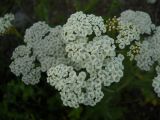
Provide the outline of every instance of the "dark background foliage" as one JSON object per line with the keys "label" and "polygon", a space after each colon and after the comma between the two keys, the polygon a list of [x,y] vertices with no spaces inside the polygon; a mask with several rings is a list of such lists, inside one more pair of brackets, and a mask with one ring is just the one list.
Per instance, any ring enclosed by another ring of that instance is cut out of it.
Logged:
{"label": "dark background foliage", "polygon": [[[103,89],[105,95],[101,102],[99,102],[96,106],[92,107],[86,106],[82,106],[77,109],[75,109],[63,106],[62,102],[58,93],[55,89],[46,83],[46,79],[44,77],[39,84],[34,86],[30,85],[25,85],[21,80],[12,74],[8,66],[11,62],[10,58],[14,49],[19,45],[23,43],[23,38],[14,34],[8,35],[0,36],[0,120],[160,120],[160,101],[155,94],[151,85],[153,77],[155,76],[155,72],[153,68],[149,73],[141,71],[135,66],[135,63],[132,63],[127,60],[124,61],[125,66],[124,77],[119,84],[113,84],[111,87]],[[14,23],[19,33],[23,36],[25,32],[25,29],[32,25],[34,23],[41,20],[47,22],[50,26],[63,25],[69,16],[76,11],[83,11],[87,13],[103,16],[104,19],[115,16],[119,16],[121,12],[127,9],[139,10],[144,11],[150,14],[153,22],[157,25],[160,25],[160,2],[159,0],[154,4],[147,4],[145,0],[0,0],[0,17],[7,13],[14,13],[16,17],[16,21]]]}

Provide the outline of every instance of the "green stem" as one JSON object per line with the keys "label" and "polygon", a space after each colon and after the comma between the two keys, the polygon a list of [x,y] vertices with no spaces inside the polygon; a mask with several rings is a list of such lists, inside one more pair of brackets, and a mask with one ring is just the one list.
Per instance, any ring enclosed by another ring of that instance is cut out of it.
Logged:
{"label": "green stem", "polygon": [[120,91],[127,86],[128,86],[131,80],[127,80],[126,82],[116,89],[116,92],[119,92]]}
{"label": "green stem", "polygon": [[13,27],[12,30],[13,30],[13,34],[14,34],[21,39],[23,39],[23,36],[19,33],[15,27]]}
{"label": "green stem", "polygon": [[104,91],[111,93],[115,93],[115,91],[111,89],[104,87]]}

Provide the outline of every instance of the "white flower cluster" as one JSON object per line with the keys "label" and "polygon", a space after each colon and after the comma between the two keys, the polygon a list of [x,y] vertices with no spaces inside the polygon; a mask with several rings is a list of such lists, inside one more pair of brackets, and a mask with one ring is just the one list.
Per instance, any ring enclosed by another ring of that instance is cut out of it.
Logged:
{"label": "white flower cluster", "polygon": [[87,15],[82,12],[77,12],[73,14],[69,17],[71,18],[68,18],[67,22],[63,27],[62,35],[66,43],[68,42],[72,42],[76,40],[80,37],[86,37],[88,35],[92,35],[90,34],[95,33],[96,36],[100,36],[102,33],[106,32],[106,26],[104,24],[104,19],[103,21],[102,17],[98,17],[92,14],[91,15]]}
{"label": "white flower cluster", "polygon": [[47,81],[50,85],[54,86],[58,91],[60,91],[61,98],[65,106],[75,107],[75,108],[79,107],[79,104],[81,104],[93,106],[102,99],[104,95],[102,91],[102,85],[106,86],[110,86],[112,82],[119,82],[122,76],[123,76],[123,72],[124,66],[123,68],[122,62],[124,58],[122,55],[118,55],[118,57],[115,57],[106,59],[104,64],[103,68],[96,73],[92,74],[90,74],[84,70],[77,73],[72,66],[67,66],[63,64],[61,64],[55,67],[50,68],[47,73],[48,76]]}
{"label": "white flower cluster", "polygon": [[135,57],[136,63],[137,61],[137,66],[142,70],[149,71],[154,62],[151,56],[153,52],[152,53],[152,49],[150,49],[149,42],[145,41],[143,41],[140,47],[140,50],[139,55],[138,53]]}
{"label": "white flower cluster", "polygon": [[24,41],[26,44],[27,45],[18,46],[13,53],[12,59],[13,61],[10,66],[11,70],[14,74],[18,76],[22,75],[22,81],[23,81],[27,84],[34,84],[38,83],[41,76],[41,72],[46,72],[51,66],[55,66],[60,63],[65,63],[67,62],[65,58],[65,51],[63,42],[60,34],[61,28],[60,26],[54,27],[56,28],[51,28],[46,24],[43,22],[37,22],[39,23],[35,23],[33,26],[26,30]]}
{"label": "white flower cluster", "polygon": [[[137,66],[142,70],[149,71],[155,62],[158,62],[156,63],[160,64],[160,27],[156,27],[154,31],[152,36],[146,37],[145,37],[143,41],[137,41],[136,40],[135,45],[131,45],[130,47],[130,51],[128,52],[128,56],[130,56],[130,59],[133,60],[133,59],[137,62]],[[156,67],[157,75],[153,80],[152,85],[154,89],[154,90],[157,94],[159,98],[160,96],[160,67],[158,66]]]}
{"label": "white flower cluster", "polygon": [[128,56],[132,57],[129,59],[133,60],[133,59],[137,62],[137,66],[142,70],[149,71],[151,67],[154,63],[154,60],[152,59],[153,51],[150,46],[150,43],[146,40],[145,39],[142,43],[138,42],[135,42],[135,45],[131,45],[130,47],[130,51],[128,52]]}
{"label": "white flower cluster", "polygon": [[135,25],[140,29],[140,33],[143,34],[151,34],[151,32],[155,27],[154,23],[153,25],[150,17],[147,13],[139,11],[127,10],[125,10],[127,11],[122,12],[120,18],[119,16],[120,21],[129,22],[133,23]]}
{"label": "white flower cluster", "polygon": [[123,71],[124,67],[122,63],[124,59],[124,56],[120,54],[119,53],[118,57],[113,57],[106,59],[105,59],[102,69],[98,71],[99,80],[100,78],[102,82],[103,82],[104,86],[110,86],[113,82],[117,82],[116,83],[120,81],[120,80],[123,76]]}
{"label": "white flower cluster", "polygon": [[118,43],[120,49],[124,49],[126,47],[124,46],[130,45],[132,41],[136,40],[136,41],[140,40],[140,32],[139,28],[132,23],[131,22],[123,21],[119,20],[118,27],[119,33],[117,37],[116,43]]}
{"label": "white flower cluster", "polygon": [[153,79],[152,86],[154,88],[155,94],[156,92],[159,98],[160,96],[160,65],[159,67],[160,63],[160,26],[158,26],[154,32],[153,36],[147,38],[148,42],[149,42],[150,48],[152,51],[152,57],[153,61],[157,62],[158,64],[157,68],[156,66],[157,76]]}
{"label": "white flower cluster", "polygon": [[27,46],[23,45],[19,46],[18,46],[13,53],[12,59],[13,61],[10,66],[11,71],[17,76],[23,75],[22,76],[22,81],[26,84],[35,84],[39,82],[40,74],[40,68],[35,66],[34,62],[36,58],[34,57],[36,56],[30,56],[31,52],[31,51]]}
{"label": "white flower cluster", "polygon": [[8,28],[12,27],[12,26],[11,22],[15,19],[13,14],[8,14],[4,15],[4,17],[0,17],[0,34],[4,34]]}
{"label": "white flower cluster", "polygon": [[153,36],[148,37],[147,39],[149,43],[151,48],[149,49],[152,49],[153,54],[152,55],[152,59],[155,61],[159,61],[160,59],[160,26],[156,27],[156,31],[155,29]]}
{"label": "white flower cluster", "polygon": [[118,17],[119,24],[118,22],[118,27],[119,33],[117,37],[116,43],[118,43],[120,49],[124,49],[125,47],[126,46],[131,44],[133,42],[131,41],[136,41],[140,40],[140,35],[143,34],[148,34],[150,35],[152,31],[153,30],[155,29],[155,25],[153,24],[152,23],[150,16],[146,13],[145,12],[129,10],[125,10],[127,11],[122,12],[119,18]]}
{"label": "white flower cluster", "polygon": [[103,64],[104,59],[107,57],[115,56],[115,49],[114,40],[111,38],[107,36],[98,36],[100,37],[95,37],[94,36],[93,41],[89,41],[88,43],[70,43],[66,45],[66,52],[68,53],[68,57],[74,62],[81,68],[86,68],[87,72],[92,73],[96,70],[101,69],[101,68]]}
{"label": "white flower cluster", "polygon": [[130,51],[128,52],[128,56],[132,57],[131,58],[131,60],[136,60],[137,64],[138,67],[142,70],[149,71],[151,67],[156,61],[160,63],[160,27],[156,27],[156,28],[153,35],[145,38],[144,39],[142,43],[138,42],[135,42],[135,45],[131,45],[130,47]]}
{"label": "white flower cluster", "polygon": [[158,97],[160,97],[160,66],[158,66],[156,67],[157,75],[153,80],[152,84],[152,88],[153,87],[155,92],[157,93]]}
{"label": "white flower cluster", "polygon": [[39,23],[35,23],[30,29],[26,30],[26,34],[25,35],[24,40],[27,44],[32,50],[33,52],[33,56],[36,56],[38,61],[40,62],[41,66],[41,70],[44,72],[48,70],[51,66],[54,66],[62,62],[62,63],[67,62],[65,58],[65,50],[63,41],[61,35],[61,26],[58,26],[54,28],[50,28],[48,25],[43,22],[37,22]]}
{"label": "white flower cluster", "polygon": [[[154,57],[157,53],[158,54],[156,50],[153,49],[155,49],[157,42],[156,40],[152,40],[152,39],[156,39],[155,35],[152,37],[148,37],[140,38],[140,35],[146,34],[150,35],[156,28],[154,24],[153,25],[150,17],[147,13],[139,11],[127,10],[123,12],[122,12],[120,17],[118,18],[120,23],[121,22],[125,24],[124,25],[120,30],[119,34],[117,37],[117,43],[119,43],[119,47],[123,49],[125,45],[130,45],[134,40],[135,45],[131,45],[130,47],[130,51],[128,52],[128,56],[130,56],[130,60],[134,60],[133,59],[137,62],[137,66],[142,70],[149,71],[151,67],[154,63],[156,61]],[[126,32],[123,29],[125,25],[126,27],[128,22],[130,25],[126,31]],[[121,35],[123,39],[122,40],[118,37]],[[127,33],[123,35],[121,32],[121,31]],[[155,51],[155,55],[154,55],[154,51]],[[123,41],[125,42],[122,42]],[[153,44],[155,45],[152,45]]]}
{"label": "white flower cluster", "polygon": [[157,0],[146,0],[148,4],[149,3],[152,4],[156,3]]}
{"label": "white flower cluster", "polygon": [[58,90],[60,91],[61,98],[64,104],[64,105],[72,107],[77,107],[81,104],[93,106],[103,98],[102,86],[110,86],[114,82],[119,82],[123,74],[123,70],[124,68],[122,63],[124,58],[123,55],[119,55],[116,58],[114,39],[113,39],[106,35],[100,35],[105,32],[105,28],[102,17],[97,17],[93,15],[86,15],[82,12],[78,12],[72,15],[71,15],[66,24],[63,26],[62,35],[66,45],[65,49],[67,53],[68,58],[75,63],[69,65],[61,64],[48,70],[48,76],[47,81]]}
{"label": "white flower cluster", "polygon": [[63,100],[63,104],[67,106],[78,108],[80,103],[81,104],[89,105],[93,106],[102,99],[103,95],[103,93],[101,90],[101,81],[97,79],[92,77],[90,78],[86,81],[87,77],[86,73],[82,71],[77,74],[74,70],[73,67],[64,65],[65,64],[61,64],[57,66],[52,68],[47,72],[48,76],[47,81],[58,90],[60,91],[61,99]]}
{"label": "white flower cluster", "polygon": [[[82,12],[77,12],[69,17],[67,21],[63,26],[59,26],[52,28],[43,22],[38,22],[28,29],[26,31],[24,38],[25,45],[18,46],[14,51],[11,59],[13,60],[10,66],[12,72],[17,76],[22,76],[22,81],[27,84],[35,84],[39,82],[41,77],[41,72],[46,72],[48,77],[47,76],[47,81],[50,85],[55,87],[59,91],[64,105],[67,106],[77,108],[81,104],[93,106],[103,98],[104,94],[102,90],[103,86],[107,87],[114,83],[118,83],[123,76],[124,65],[123,64],[124,57],[122,54],[118,54],[117,50],[126,48],[126,46],[130,47],[128,54],[131,60],[135,60],[137,62],[137,66],[142,70],[149,71],[154,62],[158,62],[160,65],[160,27],[155,27],[152,23],[149,15],[146,13],[138,11],[127,10],[127,11],[121,13],[121,15],[118,19],[115,17],[111,20],[108,21],[108,26],[104,24],[104,20],[100,17],[93,15],[94,14],[89,15]],[[160,68],[157,67],[158,76],[153,80],[153,86],[156,93],[160,96]],[[115,40],[106,34],[106,27],[110,32],[114,31],[117,36],[114,36]],[[155,30],[153,36],[149,37],[140,38],[142,34],[146,34],[150,35],[154,29]],[[119,48],[115,48],[118,43]]]}

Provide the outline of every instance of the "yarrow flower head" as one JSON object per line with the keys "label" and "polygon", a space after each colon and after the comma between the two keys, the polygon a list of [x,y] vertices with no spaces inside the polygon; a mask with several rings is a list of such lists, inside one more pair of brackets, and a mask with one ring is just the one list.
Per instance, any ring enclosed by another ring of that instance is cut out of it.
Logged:
{"label": "yarrow flower head", "polygon": [[123,72],[124,68],[123,64],[124,56],[120,54],[119,53],[118,57],[113,57],[106,59],[105,59],[102,69],[98,71],[99,80],[100,78],[101,80],[102,81],[104,86],[109,86],[113,83],[116,82],[116,83],[120,81],[120,80],[123,76]]}
{"label": "yarrow flower head", "polygon": [[74,62],[78,64],[80,68],[86,68],[89,73],[91,73],[97,69],[101,69],[101,68],[103,64],[104,59],[107,57],[115,56],[116,55],[115,50],[114,40],[111,38],[107,36],[98,36],[100,37],[96,37],[92,39],[94,40],[87,43],[77,43],[67,44],[66,49],[67,54],[68,52],[68,57]]}
{"label": "yarrow flower head", "polygon": [[139,28],[135,26],[135,25],[130,22],[123,21],[119,20],[118,27],[118,31],[119,31],[116,41],[116,43],[118,43],[120,49],[124,49],[126,47],[124,46],[130,45],[132,41],[136,40],[136,41],[140,40],[140,32]]}
{"label": "yarrow flower head", "polygon": [[155,94],[156,92],[159,98],[160,96],[160,66],[158,66],[156,67],[157,75],[153,80],[152,85],[152,87],[154,88]]}
{"label": "yarrow flower head", "polygon": [[11,22],[15,19],[13,14],[8,14],[4,15],[4,17],[0,17],[0,35],[5,33],[11,26],[12,28],[12,23]]}
{"label": "yarrow flower head", "polygon": [[66,24],[63,27],[62,35],[66,43],[75,41],[81,37],[86,37],[94,33],[96,36],[100,36],[101,34],[106,32],[106,27],[104,23],[104,19],[103,21],[102,17],[98,17],[92,14],[91,15],[87,15],[82,12],[77,12],[73,14],[68,18],[68,19]]}
{"label": "yarrow flower head", "polygon": [[152,4],[156,3],[157,0],[146,0],[148,4],[149,3]]}
{"label": "yarrow flower head", "polygon": [[125,10],[127,11],[122,12],[120,17],[119,18],[120,20],[126,22],[130,22],[135,25],[140,29],[140,33],[143,34],[151,34],[151,31],[155,29],[155,25],[153,24],[152,23],[150,16],[146,13],[145,12],[137,11],[129,10]]}
{"label": "yarrow flower head", "polygon": [[[11,58],[12,62],[10,66],[11,71],[17,76],[22,77],[22,81],[26,84],[36,84],[40,81],[42,72],[47,73],[47,82],[57,90],[60,92],[61,99],[66,107],[67,106],[77,108],[82,104],[92,106],[96,105],[104,96],[102,87],[108,87],[115,83],[119,82],[123,76],[124,66],[123,64],[124,56],[116,51],[120,49],[129,48],[128,56],[130,57],[130,60],[135,60],[138,67],[142,70],[149,71],[155,62],[160,63],[160,27],[156,27],[152,22],[150,17],[146,12],[128,10],[121,13],[121,17],[117,18],[108,19],[105,25],[103,18],[98,16],[86,14],[82,12],[77,12],[71,15],[63,26],[57,26],[53,28],[49,27],[45,22],[38,22],[26,30],[24,38],[24,45],[20,45],[15,49]],[[155,91],[160,98],[160,67],[156,67],[157,73],[157,77],[154,78],[152,85]],[[7,14],[4,18],[8,20],[8,25],[12,19]],[[106,33],[114,32],[115,36],[111,37]],[[0,17],[0,23],[5,20]],[[147,33],[149,36],[140,36]],[[119,48],[116,48],[117,44]],[[7,29],[6,25],[4,28]]]}
{"label": "yarrow flower head", "polygon": [[74,107],[76,108],[79,107],[79,104],[92,105],[92,106],[99,102],[103,96],[103,94],[101,90],[101,81],[94,78],[91,78],[87,81],[85,81],[86,77],[87,77],[86,73],[82,71],[77,74],[76,71],[74,71],[73,67],[64,65],[65,64],[61,64],[57,66],[52,68],[47,72],[48,76],[47,81],[58,90],[60,91],[61,99],[63,100],[63,104],[67,106]]}
{"label": "yarrow flower head", "polygon": [[152,58],[153,51],[152,50],[150,47],[150,45],[148,41],[146,40],[145,39],[142,43],[138,42],[135,42],[135,45],[130,46],[130,51],[128,52],[128,56],[130,56],[130,60],[134,60],[133,59],[137,62],[137,66],[142,70],[149,71],[154,62],[154,60]]}
{"label": "yarrow flower head", "polygon": [[48,70],[52,65],[56,65],[59,63],[63,62],[67,62],[65,58],[65,53],[66,53],[64,48],[64,44],[61,35],[61,26],[58,26],[54,28],[50,28],[48,25],[43,22],[37,22],[39,23],[35,23],[30,29],[26,30],[26,32],[24,40],[27,44],[33,51],[33,55],[36,56],[41,65],[41,70],[44,72]]}
{"label": "yarrow flower head", "polygon": [[154,30],[153,36],[148,37],[147,40],[149,43],[153,53],[152,54],[152,59],[155,61],[159,61],[160,59],[160,26],[158,26],[157,28],[156,26],[155,32]]}
{"label": "yarrow flower head", "polygon": [[[160,49],[159,51],[160,45],[160,27],[156,27],[155,31],[154,31],[152,36],[146,37],[144,39],[142,43],[138,42],[136,42],[136,45],[135,45],[131,45],[130,50],[128,53],[128,54],[131,58],[132,59],[134,58],[136,60],[137,64],[138,67],[143,70],[149,71],[151,67],[154,63],[155,62],[156,62],[160,63]],[[132,52],[135,47],[136,46],[137,46],[138,49],[137,49],[138,54],[134,55],[133,52]]]}
{"label": "yarrow flower head", "polygon": [[154,32],[153,36],[149,37],[147,38],[149,39],[147,39],[150,44],[151,48],[153,52],[152,55],[152,59],[157,62],[158,62],[158,64],[156,68],[157,74],[157,76],[153,79],[152,86],[154,89],[155,93],[157,93],[157,96],[160,97],[160,65],[159,67],[160,63],[160,49],[159,51],[160,47],[160,26],[158,26]]}
{"label": "yarrow flower head", "polygon": [[[127,11],[121,13],[119,18],[114,17],[114,18],[108,20],[105,25],[103,18],[98,16],[86,14],[82,12],[77,12],[71,15],[63,26],[57,26],[53,28],[49,27],[45,22],[38,22],[26,30],[24,38],[24,45],[21,45],[16,48],[11,58],[12,62],[10,66],[11,71],[17,76],[22,77],[22,81],[26,84],[36,84],[40,81],[42,72],[47,73],[47,82],[57,90],[60,92],[61,99],[66,107],[67,106],[77,108],[82,104],[92,106],[96,105],[104,96],[102,87],[108,87],[115,83],[119,82],[123,76],[124,67],[123,62],[125,57],[121,53],[122,50],[118,51],[117,50],[126,48],[129,49],[128,55],[131,60],[135,60],[138,67],[142,70],[149,71],[155,62],[160,63],[160,39],[160,27],[155,27],[152,23],[150,16],[146,13],[138,11],[127,10]],[[153,86],[156,93],[160,96],[160,74],[160,70],[157,66],[157,72],[158,76],[154,78],[152,86]],[[151,37],[140,36],[147,33]],[[111,32],[115,32],[115,37],[109,34]]]}
{"label": "yarrow flower head", "polygon": [[[101,90],[103,86],[110,86],[114,82],[119,82],[123,74],[123,70],[124,68],[122,63],[124,58],[123,55],[116,55],[115,48],[114,40],[107,35],[101,35],[106,31],[105,26],[101,17],[97,17],[93,15],[87,15],[81,12],[78,12],[72,15],[71,15],[67,22],[62,29],[62,37],[66,46],[65,45],[65,50],[69,59],[70,59],[73,64],[68,65],[64,64],[60,64],[55,67],[50,68],[47,73],[48,77],[47,79],[48,83],[55,87],[56,89],[60,91],[61,98],[64,105],[77,108],[81,104],[93,106],[102,99],[104,94]],[[91,33],[94,36],[90,37]]]}
{"label": "yarrow flower head", "polygon": [[13,61],[10,66],[11,70],[14,74],[18,76],[22,75],[22,81],[23,81],[27,84],[34,84],[38,83],[41,76],[41,72],[45,72],[52,66],[54,66],[62,62],[65,63],[68,61],[65,59],[65,55],[64,44],[61,37],[60,30],[61,32],[61,28],[62,27],[58,26],[54,28],[51,28],[46,24],[43,22],[38,22],[28,29],[27,29],[24,37],[24,41],[26,44],[27,45],[22,45],[17,47],[13,53],[12,58]]}

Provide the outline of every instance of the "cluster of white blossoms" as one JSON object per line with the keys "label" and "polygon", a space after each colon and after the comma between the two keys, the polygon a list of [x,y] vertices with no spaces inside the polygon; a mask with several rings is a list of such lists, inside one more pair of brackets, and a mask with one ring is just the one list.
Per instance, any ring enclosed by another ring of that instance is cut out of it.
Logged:
{"label": "cluster of white blossoms", "polygon": [[127,54],[130,58],[130,60],[134,60],[137,62],[137,66],[142,70],[149,71],[154,62],[155,62],[152,57],[153,55],[153,50],[150,42],[149,41],[150,37],[141,37],[141,35],[148,34],[146,35],[151,35],[151,34],[155,29],[156,28],[154,24],[152,22],[150,17],[147,13],[139,11],[127,10],[123,12],[122,12],[119,18],[118,17],[119,23],[119,31],[116,42],[118,43],[119,47],[119,48],[124,49],[126,45],[127,46],[130,45],[129,47],[129,51]]}
{"label": "cluster of white blossoms", "polygon": [[152,36],[148,37],[147,40],[149,44],[150,48],[149,48],[152,52],[151,56],[152,60],[153,61],[158,63],[156,64],[158,64],[156,68],[157,74],[157,75],[153,80],[152,85],[154,89],[155,93],[157,93],[158,97],[160,97],[160,65],[159,67],[160,63],[160,26],[156,27],[156,28]]}
{"label": "cluster of white blossoms", "polygon": [[119,33],[117,37],[116,43],[118,43],[120,49],[124,49],[126,47],[124,46],[130,45],[132,41],[136,40],[136,41],[140,40],[140,29],[132,23],[131,22],[123,21],[122,21],[119,19],[118,27]]}
{"label": "cluster of white blossoms", "polygon": [[24,38],[25,45],[18,46],[13,53],[12,58],[12,62],[10,66],[12,72],[17,76],[22,76],[22,81],[26,84],[35,84],[39,82],[41,77],[41,72],[47,72],[48,77],[47,80],[48,83],[56,88],[60,92],[61,98],[65,106],[75,107],[75,108],[79,106],[79,104],[89,105],[93,106],[103,98],[102,85],[107,86],[111,85],[111,83],[120,81],[120,80],[123,75],[123,55],[116,55],[115,48],[114,40],[107,35],[103,35],[106,30],[102,17],[98,17],[94,15],[87,15],[81,12],[77,12],[70,17],[67,22],[63,27],[59,26],[52,28],[43,22],[38,22],[34,24],[28,29],[26,31]]}
{"label": "cluster of white blossoms", "polygon": [[124,59],[124,56],[120,54],[119,53],[118,57],[113,57],[106,59],[105,60],[103,64],[103,65],[102,69],[98,71],[98,75],[102,82],[104,86],[110,86],[113,82],[117,82],[116,83],[120,81],[120,80],[123,76],[123,73],[124,67],[122,63]]}
{"label": "cluster of white blossoms", "polygon": [[55,66],[60,63],[67,63],[67,61],[65,58],[65,51],[63,42],[61,36],[60,32],[61,30],[61,26],[58,26],[54,28],[50,28],[48,25],[43,22],[38,22],[33,25],[33,26],[26,30],[26,32],[24,38],[25,45],[18,46],[13,53],[12,58],[13,61],[10,66],[11,70],[14,74],[18,76],[22,75],[22,81],[27,84],[34,84],[38,83],[41,77],[41,72],[46,72],[51,66]]}
{"label": "cluster of white blossoms", "polygon": [[0,34],[4,34],[8,28],[9,29],[11,26],[12,28],[12,23],[11,22],[15,19],[13,14],[5,14],[4,17],[0,17]]}
{"label": "cluster of white blossoms", "polygon": [[39,82],[40,75],[40,71],[39,67],[36,67],[34,63],[35,59],[36,59],[35,56],[30,56],[31,52],[31,51],[27,46],[23,45],[19,46],[15,49],[15,50],[11,59],[13,60],[13,61],[10,66],[11,71],[17,76],[23,75],[22,76],[22,81],[26,84],[35,84]]}
{"label": "cluster of white blossoms", "polygon": [[130,59],[133,60],[133,59],[137,62],[137,66],[142,70],[149,71],[151,67],[154,63],[154,60],[152,59],[153,51],[150,47],[150,43],[146,40],[145,39],[142,43],[138,42],[135,42],[135,45],[131,45],[130,47],[130,51],[128,52],[128,56],[130,56]]}
{"label": "cluster of white blossoms", "polygon": [[160,66],[158,66],[156,67],[157,75],[153,80],[152,84],[152,88],[153,87],[155,92],[157,93],[158,97],[160,97]]}
{"label": "cluster of white blossoms", "polygon": [[[103,87],[108,87],[114,83],[119,82],[123,76],[124,67],[123,62],[125,53],[121,53],[122,49],[129,50],[127,54],[130,58],[130,60],[134,60],[137,62],[137,66],[142,70],[149,71],[152,65],[156,62],[160,63],[160,27],[155,27],[151,20],[150,16],[146,13],[138,11],[127,10],[121,13],[121,17],[110,19],[105,24],[103,18],[98,16],[85,14],[82,12],[77,12],[71,15],[63,26],[57,26],[53,28],[49,27],[45,22],[38,22],[34,24],[28,29],[26,31],[24,38],[25,44],[17,47],[14,52],[11,59],[13,60],[10,66],[12,72],[17,76],[21,76],[24,83],[29,84],[37,84],[40,80],[42,71],[47,74],[47,83],[54,87],[59,91],[64,105],[67,106],[77,108],[80,104],[94,106],[104,97]],[[156,93],[160,96],[160,73],[153,81],[153,86]],[[112,31],[116,32],[115,37],[110,36],[106,31],[112,32]],[[149,36],[141,36],[146,33]]]}
{"label": "cluster of white blossoms", "polygon": [[106,27],[104,23],[104,21],[102,17],[98,17],[92,14],[91,15],[87,15],[82,12],[77,12],[73,14],[68,19],[66,24],[62,26],[64,27],[63,28],[62,35],[66,43],[76,41],[80,39],[78,38],[88,37],[86,36],[90,35],[94,33],[96,36],[100,36],[101,34],[106,32]]}
{"label": "cluster of white blossoms", "polygon": [[137,64],[138,67],[142,70],[149,71],[152,66],[155,62],[159,62],[160,64],[160,27],[156,27],[155,32],[154,30],[153,35],[145,38],[144,39],[142,42],[135,42],[135,45],[131,45],[130,47],[130,51],[128,52],[128,56],[130,56],[130,59],[133,60],[133,59],[136,60]]}
{"label": "cluster of white blossoms", "polygon": [[49,84],[53,86],[59,91],[60,91],[61,98],[63,102],[64,105],[77,108],[81,104],[89,105],[93,106],[103,98],[103,93],[101,90],[101,81],[95,77],[93,77],[87,78],[87,76],[86,72],[82,71],[81,71],[78,73],[76,72],[72,66],[67,66],[63,64],[61,64],[57,66],[52,68],[47,72],[48,76],[47,80]]}
{"label": "cluster of white blossoms", "polygon": [[160,26],[156,27],[156,28],[152,36],[148,37],[147,39],[149,43],[150,47],[150,50],[151,48],[153,52],[152,56],[152,59],[155,61],[159,61],[160,59]]}
{"label": "cluster of white blossoms", "polygon": [[[149,71],[155,62],[158,62],[156,63],[160,64],[160,27],[156,27],[152,22],[150,17],[147,13],[139,11],[127,10],[123,12],[122,12],[120,17],[118,19],[119,23],[118,27],[119,31],[117,38],[116,43],[118,43],[119,48],[123,49],[127,46],[130,45],[129,48],[129,50],[127,54],[130,58],[130,60],[135,60],[137,64],[138,67],[142,70]],[[158,97],[160,97],[160,71],[159,69],[159,73],[157,69],[157,78],[156,76],[153,80],[152,86],[154,87],[154,91],[158,94]],[[142,37],[140,36],[144,34],[146,34],[149,36],[144,36]],[[159,67],[155,68],[158,69]]]}
{"label": "cluster of white blossoms", "polygon": [[146,0],[148,4],[149,3],[152,4],[156,3],[157,0]]}
{"label": "cluster of white blossoms", "polygon": [[123,12],[122,12],[119,18],[121,20],[119,21],[129,22],[133,24],[139,28],[140,29],[140,33],[143,34],[151,34],[152,30],[155,29],[155,26],[152,22],[150,17],[147,13],[139,11],[127,10]]}
{"label": "cluster of white blossoms", "polygon": [[93,40],[85,43],[70,43],[66,45],[66,52],[68,53],[68,57],[74,62],[81,68],[86,68],[87,72],[92,73],[96,70],[101,69],[101,68],[103,64],[104,59],[107,57],[115,56],[115,49],[114,40],[111,38],[105,35],[106,36],[102,36],[94,37]]}
{"label": "cluster of white blossoms", "polygon": [[120,49],[124,49],[125,47],[129,45],[134,41],[139,41],[140,39],[140,35],[146,34],[150,35],[151,34],[154,29],[155,31],[155,26],[152,22],[150,17],[147,13],[139,11],[127,10],[123,12],[122,12],[119,18],[118,19],[118,24],[117,28],[119,32],[118,33],[116,41],[116,43],[118,43]]}
{"label": "cluster of white blossoms", "polygon": [[33,56],[36,56],[37,60],[40,62],[41,66],[41,70],[42,72],[46,72],[51,66],[54,66],[60,63],[68,62],[65,57],[65,50],[64,46],[65,46],[62,39],[61,35],[61,31],[62,27],[61,26],[57,26],[54,28],[49,27],[48,25],[43,22],[39,22],[37,23],[36,23],[30,28],[26,30],[26,33],[24,37],[24,41],[27,45],[27,46],[31,48],[33,52]]}
{"label": "cluster of white blossoms", "polygon": [[60,91],[61,98],[65,106],[75,107],[75,108],[79,107],[79,104],[81,104],[93,106],[102,99],[104,95],[102,91],[102,86],[109,86],[114,82],[119,82],[120,80],[123,76],[123,71],[124,67],[122,63],[123,59],[124,59],[123,55],[118,55],[118,57],[108,58],[104,61],[104,63],[103,67],[99,71],[92,73],[88,73],[87,70],[83,69],[77,72],[74,68],[73,66],[69,66],[62,64],[59,65],[55,67],[50,68],[47,73],[48,76],[47,81],[50,85],[55,87],[58,91]]}
{"label": "cluster of white blossoms", "polygon": [[106,30],[105,25],[102,18],[94,15],[87,15],[81,12],[76,13],[71,15],[67,22],[62,29],[62,36],[66,44],[65,48],[68,58],[76,64],[67,66],[64,64],[58,65],[60,66],[52,67],[48,72],[48,77],[47,81],[58,90],[60,91],[61,98],[64,104],[64,105],[72,107],[79,107],[79,104],[81,104],[93,106],[103,98],[102,85],[107,86],[111,85],[111,83],[115,82],[119,82],[123,74],[123,55],[116,56],[114,40],[107,35],[102,35]]}

